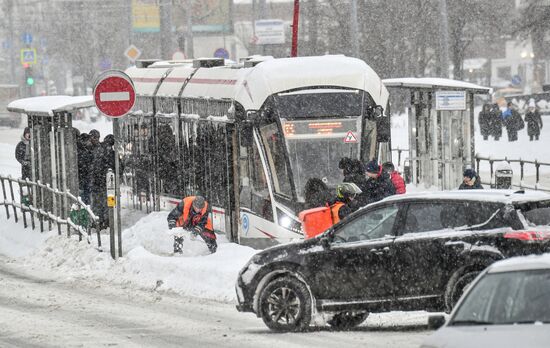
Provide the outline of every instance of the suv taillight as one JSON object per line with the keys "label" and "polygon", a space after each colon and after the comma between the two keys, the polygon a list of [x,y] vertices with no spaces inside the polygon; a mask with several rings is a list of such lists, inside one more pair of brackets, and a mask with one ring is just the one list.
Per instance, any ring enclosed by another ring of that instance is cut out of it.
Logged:
{"label": "suv taillight", "polygon": [[541,232],[533,231],[518,231],[516,232],[508,232],[504,234],[504,238],[511,239],[515,239],[523,241],[539,241],[550,240],[550,232],[548,231]]}

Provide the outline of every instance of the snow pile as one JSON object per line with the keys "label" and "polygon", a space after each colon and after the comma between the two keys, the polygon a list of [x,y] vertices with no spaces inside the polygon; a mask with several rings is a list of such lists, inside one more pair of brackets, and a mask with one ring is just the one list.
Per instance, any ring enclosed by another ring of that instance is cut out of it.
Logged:
{"label": "snow pile", "polygon": [[115,261],[111,259],[109,249],[109,235],[102,235],[103,252],[98,252],[96,237],[92,238],[93,243],[79,242],[77,236],[68,237],[58,236],[56,232],[41,233],[37,230],[25,230],[22,225],[9,220],[4,224],[5,215],[1,213],[4,227],[0,231],[0,253],[10,257],[20,257],[19,261],[27,267],[49,273],[59,280],[71,281],[76,279],[101,280],[108,283],[123,284],[149,290],[161,290],[173,292],[186,296],[229,302],[235,299],[234,285],[240,270],[257,250],[228,242],[222,235],[218,238],[218,251],[211,255],[200,237],[193,241],[186,235],[182,255],[173,255],[173,234],[166,226],[166,212],[155,212],[144,217],[133,226],[123,231],[123,257]]}

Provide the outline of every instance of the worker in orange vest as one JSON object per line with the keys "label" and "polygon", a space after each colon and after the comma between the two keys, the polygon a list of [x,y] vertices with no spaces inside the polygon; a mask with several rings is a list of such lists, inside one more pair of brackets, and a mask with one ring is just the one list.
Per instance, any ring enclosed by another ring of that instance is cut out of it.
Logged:
{"label": "worker in orange vest", "polygon": [[346,183],[339,184],[336,191],[337,195],[336,199],[330,204],[331,213],[333,224],[335,224],[356,210],[360,207],[358,204],[355,204],[355,199],[356,195],[363,193],[360,188],[356,184],[348,182],[344,182]]}
{"label": "worker in orange vest", "polygon": [[[211,253],[215,253],[217,249],[216,235],[213,230],[213,226],[210,217],[211,210],[209,205],[203,196],[190,196],[184,198],[169,214],[167,219],[169,228],[181,227],[190,231],[193,237],[198,235],[203,239]],[[174,236],[174,253],[182,253],[183,237],[179,236]]]}

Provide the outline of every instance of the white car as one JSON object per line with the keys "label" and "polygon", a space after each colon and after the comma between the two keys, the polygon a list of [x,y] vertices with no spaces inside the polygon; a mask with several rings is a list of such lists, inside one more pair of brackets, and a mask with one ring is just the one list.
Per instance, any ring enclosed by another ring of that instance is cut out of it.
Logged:
{"label": "white car", "polygon": [[446,323],[443,315],[431,316],[428,323],[431,328],[442,327],[428,338],[420,347],[425,348],[479,347],[486,348],[495,347],[502,348],[511,347],[550,348],[550,253],[537,256],[529,256],[512,258],[492,264],[474,280],[457,304]]}

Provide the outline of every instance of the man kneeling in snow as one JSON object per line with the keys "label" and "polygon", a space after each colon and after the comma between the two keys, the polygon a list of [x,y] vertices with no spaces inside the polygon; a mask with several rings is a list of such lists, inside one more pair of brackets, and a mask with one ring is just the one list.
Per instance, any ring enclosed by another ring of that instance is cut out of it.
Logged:
{"label": "man kneeling in snow", "polygon": [[[216,237],[210,217],[210,206],[203,196],[190,196],[183,199],[169,214],[167,219],[169,228],[181,227],[188,230],[194,235],[198,235],[203,239],[211,253],[216,252],[217,248]],[[182,253],[183,237],[175,237],[174,244],[174,252]]]}

